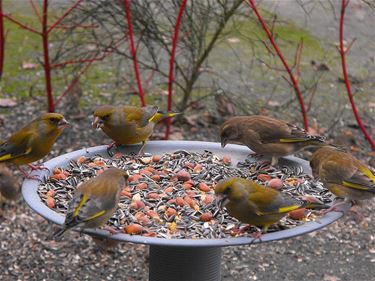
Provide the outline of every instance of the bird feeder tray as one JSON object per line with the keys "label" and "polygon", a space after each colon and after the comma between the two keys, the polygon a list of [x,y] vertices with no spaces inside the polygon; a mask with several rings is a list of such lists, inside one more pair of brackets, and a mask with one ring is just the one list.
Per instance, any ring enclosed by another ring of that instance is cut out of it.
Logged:
{"label": "bird feeder tray", "polygon": [[[108,231],[99,229],[84,229],[83,233],[93,236],[127,242],[149,245],[150,251],[149,281],[173,281],[178,280],[183,281],[187,280],[202,281],[220,280],[221,248],[223,247],[262,243],[291,238],[297,236],[312,232],[325,227],[337,220],[350,208],[350,204],[341,205],[339,210],[325,214],[314,221],[310,221],[292,228],[263,234],[261,238],[255,240],[251,236],[210,239],[170,239],[155,237],[149,237],[119,233],[112,235]],[[195,141],[149,141],[145,148],[145,152],[154,155],[159,155],[180,150],[185,150],[189,152],[203,152],[207,150],[219,156],[230,155],[231,159],[231,165],[236,165],[239,161],[243,161],[251,152],[247,147],[239,145],[228,145],[223,149],[218,143]],[[64,223],[65,216],[47,207],[38,194],[38,189],[40,182],[36,180],[26,179],[22,186],[22,193],[25,200],[31,209],[49,221],[59,225]],[[68,166],[71,160],[75,160],[82,156],[89,157],[97,155],[108,158],[107,146],[103,145],[79,150],[59,156],[42,164],[49,169],[35,171],[30,175],[43,179],[51,176],[51,172],[56,168]],[[304,173],[311,174],[311,170],[308,161],[290,156],[280,159],[279,165],[291,167],[302,168]],[[140,150],[140,145],[118,147],[123,154],[136,153]]]}

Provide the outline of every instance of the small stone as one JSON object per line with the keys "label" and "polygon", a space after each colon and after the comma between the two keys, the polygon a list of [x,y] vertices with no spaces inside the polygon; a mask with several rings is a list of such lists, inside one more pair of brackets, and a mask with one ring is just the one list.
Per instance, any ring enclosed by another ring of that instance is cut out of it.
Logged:
{"label": "small stone", "polygon": [[141,225],[137,224],[130,224],[132,225],[128,225],[124,227],[124,232],[128,234],[141,234],[143,231],[143,227]]}
{"label": "small stone", "polygon": [[81,164],[85,162],[86,162],[87,158],[84,156],[80,156],[77,161],[80,165]]}
{"label": "small stone", "polygon": [[151,176],[152,175],[152,171],[151,173],[150,171],[146,169],[142,169],[141,171],[140,169],[140,174],[143,175]]}
{"label": "small stone", "polygon": [[148,194],[147,197],[149,199],[158,199],[160,196],[158,193],[152,192]]}
{"label": "small stone", "polygon": [[48,207],[52,209],[53,208],[55,208],[55,201],[53,197],[47,197],[46,202]]}
{"label": "small stone", "polygon": [[171,215],[175,215],[177,214],[177,210],[173,208],[169,207],[168,207],[165,213],[168,217],[173,216]]}
{"label": "small stone", "polygon": [[151,178],[152,179],[155,181],[159,181],[161,179],[160,175],[155,174],[157,175],[152,175]]}
{"label": "small stone", "polygon": [[257,177],[259,180],[265,182],[271,180],[271,176],[270,176],[267,174],[259,174]]}
{"label": "small stone", "polygon": [[146,183],[140,183],[136,186],[136,190],[143,190],[148,188],[148,184]]}
{"label": "small stone", "polygon": [[136,174],[132,175],[130,175],[128,179],[128,182],[134,182],[138,181],[143,178],[142,175]]}
{"label": "small stone", "polygon": [[223,158],[223,163],[226,165],[230,165],[231,163],[231,157],[228,155],[224,155]]}
{"label": "small stone", "polygon": [[200,221],[206,222],[210,221],[213,217],[212,213],[208,212],[206,212],[200,215]]}
{"label": "small stone", "polygon": [[275,179],[271,179],[268,183],[268,185],[272,188],[277,190],[282,188],[283,186],[283,182],[282,180],[278,178],[273,178]]}
{"label": "small stone", "polygon": [[305,213],[306,209],[305,208],[302,208],[289,212],[289,217],[296,220],[300,220],[304,218],[305,217]]}
{"label": "small stone", "polygon": [[158,162],[161,160],[161,156],[159,155],[155,155],[152,157],[152,161],[157,163]]}
{"label": "small stone", "polygon": [[183,198],[181,197],[176,197],[176,203],[177,205],[182,207],[186,205],[187,204]]}
{"label": "small stone", "polygon": [[148,164],[151,163],[152,159],[152,157],[143,157],[139,160],[144,164]]}
{"label": "small stone", "polygon": [[198,164],[194,167],[193,172],[194,173],[199,173],[203,170],[203,166],[200,164]]}
{"label": "small stone", "polygon": [[211,190],[211,189],[206,183],[202,182],[200,182],[199,185],[199,189],[204,192],[210,192]]}
{"label": "small stone", "polygon": [[56,192],[55,190],[50,190],[46,193],[47,197],[52,197],[53,198],[55,196]]}
{"label": "small stone", "polygon": [[190,175],[187,171],[183,170],[181,170],[176,174],[178,179],[178,180],[186,182],[184,181],[186,181],[190,180],[191,176]]}

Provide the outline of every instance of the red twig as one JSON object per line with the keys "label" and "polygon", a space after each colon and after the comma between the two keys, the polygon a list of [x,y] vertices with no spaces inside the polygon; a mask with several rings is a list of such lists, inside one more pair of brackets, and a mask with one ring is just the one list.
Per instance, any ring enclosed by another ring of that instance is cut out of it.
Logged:
{"label": "red twig", "polygon": [[145,106],[146,104],[144,97],[144,94],[141,82],[138,66],[136,52],[133,35],[133,31],[131,19],[131,13],[130,9],[129,2],[128,0],[124,0],[124,4],[127,20],[128,28],[128,32],[129,36],[128,37],[129,46],[131,53],[134,66],[134,69],[136,77],[138,88],[139,94],[141,101],[142,106]]}
{"label": "red twig", "polygon": [[271,33],[267,27],[255,4],[254,0],[248,0],[248,2],[250,6],[256,15],[262,27],[276,52],[280,59],[285,69],[289,75],[291,81],[299,102],[303,120],[305,130],[308,130],[308,121],[305,108],[303,99],[302,94],[300,90],[298,82],[296,78],[293,74],[290,68],[282,54]]}
{"label": "red twig", "polygon": [[63,19],[71,13],[71,11],[75,9],[79,4],[82,0],[79,0],[73,4],[57,21],[51,25],[47,31],[47,33],[51,32]]}
{"label": "red twig", "polygon": [[375,143],[368,132],[367,131],[359,115],[352,95],[350,82],[349,81],[346,67],[345,54],[346,50],[344,48],[344,42],[343,44],[344,38],[344,17],[346,8],[349,2],[350,1],[342,0],[341,2],[341,11],[340,20],[339,33],[340,49],[340,53],[342,65],[343,75],[348,96],[349,99],[351,104],[353,113],[358,124],[365,137],[370,144],[373,150],[375,150]]}
{"label": "red twig", "polygon": [[[173,84],[174,80],[174,74],[175,52],[176,50],[179,31],[179,29],[181,22],[183,14],[187,1],[188,0],[183,0],[179,8],[178,17],[177,15],[175,27],[172,39],[172,46],[169,63],[169,69],[168,90],[168,111],[172,111]],[[166,124],[165,139],[169,139],[171,119],[167,119]]]}
{"label": "red twig", "polygon": [[43,3],[42,27],[42,32],[43,50],[44,62],[43,66],[45,74],[46,91],[48,102],[48,111],[50,112],[54,112],[55,110],[55,106],[53,98],[52,90],[51,71],[49,57],[49,53],[48,26],[48,0],[44,0]]}
{"label": "red twig", "polygon": [[42,34],[38,31],[26,25],[15,19],[9,15],[5,14],[3,14],[3,17],[16,24],[22,28],[27,30],[31,32],[36,34],[40,35]]}
{"label": "red twig", "polygon": [[4,61],[5,47],[5,43],[4,28],[3,15],[2,0],[0,0],[0,80],[1,80],[3,72]]}
{"label": "red twig", "polygon": [[34,0],[30,0],[30,3],[34,12],[34,13],[37,17],[40,23],[42,24],[42,19],[38,10],[36,6],[35,5]]}

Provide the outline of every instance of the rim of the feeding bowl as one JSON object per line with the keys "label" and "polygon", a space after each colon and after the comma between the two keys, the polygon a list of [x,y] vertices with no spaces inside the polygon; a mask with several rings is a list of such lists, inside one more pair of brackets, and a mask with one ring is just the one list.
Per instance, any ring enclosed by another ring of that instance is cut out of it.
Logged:
{"label": "rim of the feeding bowl", "polygon": [[[104,237],[120,241],[152,245],[178,247],[221,247],[273,241],[278,240],[285,239],[301,235],[320,229],[332,223],[340,218],[351,205],[347,204],[342,206],[339,212],[330,212],[314,221],[307,222],[294,228],[263,234],[260,242],[258,238],[255,242],[252,237],[240,237],[213,239],[172,239],[149,237],[120,233],[112,235],[107,231],[99,229],[84,229],[83,232],[90,235]],[[158,154],[172,152],[179,150],[184,150],[194,152],[208,150],[218,155],[231,155],[232,164],[236,165],[238,161],[245,159],[251,152],[247,147],[239,145],[231,144],[222,149],[220,143],[197,141],[149,141],[145,148],[145,153]],[[49,208],[43,203],[37,192],[40,181],[27,179],[23,182],[22,189],[22,194],[29,207],[46,219],[56,224],[62,225],[65,217]],[[69,161],[77,158],[83,155],[88,156],[100,154],[104,157],[108,157],[107,145],[86,148],[65,154],[52,159],[44,163],[49,170],[41,170],[35,171],[31,174],[42,179],[50,175],[55,167],[63,167],[68,165]],[[280,163],[290,165],[301,166],[305,173],[311,174],[311,170],[308,162],[302,159],[293,156],[289,156],[284,158],[280,159]],[[122,146],[119,150],[125,153],[136,152],[140,149],[140,145],[132,145],[130,146]]]}

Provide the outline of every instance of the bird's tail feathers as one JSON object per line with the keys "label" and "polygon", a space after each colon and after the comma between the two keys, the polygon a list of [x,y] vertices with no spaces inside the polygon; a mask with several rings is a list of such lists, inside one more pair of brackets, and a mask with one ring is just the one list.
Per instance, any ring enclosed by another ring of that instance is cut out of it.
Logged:
{"label": "bird's tail feathers", "polygon": [[158,111],[149,119],[149,123],[150,122],[156,123],[163,119],[173,117],[182,113],[170,112],[166,112]]}
{"label": "bird's tail feathers", "polygon": [[326,209],[330,208],[330,206],[326,204],[317,202],[311,202],[305,201],[305,202],[302,207],[306,208],[307,209],[312,209],[317,210]]}

